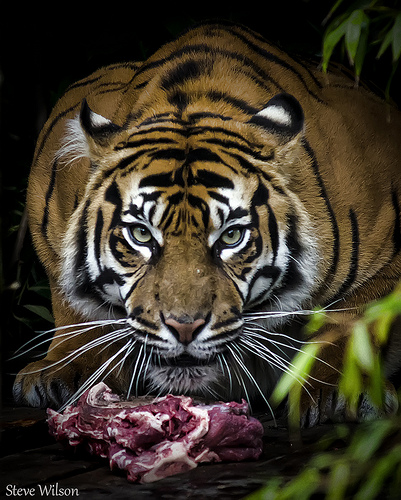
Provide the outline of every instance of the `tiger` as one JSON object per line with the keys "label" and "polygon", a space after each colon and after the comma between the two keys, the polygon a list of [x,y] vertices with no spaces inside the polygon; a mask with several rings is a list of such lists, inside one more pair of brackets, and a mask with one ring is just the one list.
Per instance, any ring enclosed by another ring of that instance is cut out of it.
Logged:
{"label": "tiger", "polygon": [[[12,390],[16,401],[24,405],[59,407],[75,400],[97,381],[103,380],[119,394],[181,394],[225,400],[247,399],[253,407],[266,404],[283,371],[291,374],[293,357],[305,343],[304,328],[306,313],[318,309],[325,312],[326,321],[310,339],[321,347],[301,401],[301,419],[307,427],[348,413],[337,392],[349,333],[370,302],[390,294],[401,277],[401,114],[337,69],[324,74],[316,65],[289,55],[247,27],[227,23],[208,22],[192,28],[165,44],[144,62],[112,64],[71,85],[56,104],[37,141],[27,191],[27,209],[34,246],[49,278],[55,326],[46,356],[29,364],[18,373]],[[399,369],[401,357],[401,335],[395,328],[382,354],[388,380]],[[385,412],[393,412],[396,406],[393,384],[387,383]],[[358,418],[367,418],[376,411],[363,394]]]}

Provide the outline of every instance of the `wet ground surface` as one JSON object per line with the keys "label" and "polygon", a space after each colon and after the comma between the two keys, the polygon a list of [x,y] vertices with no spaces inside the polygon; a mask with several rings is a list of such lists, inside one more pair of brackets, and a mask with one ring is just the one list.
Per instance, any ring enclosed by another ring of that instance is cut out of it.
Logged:
{"label": "wet ground surface", "polygon": [[261,487],[272,477],[279,475],[290,477],[295,476],[314,452],[314,444],[329,428],[324,426],[304,431],[300,442],[291,441],[284,426],[275,427],[262,415],[257,415],[265,426],[264,450],[260,459],[255,462],[208,464],[201,465],[189,472],[173,476],[151,484],[132,484],[127,481],[124,473],[110,470],[107,462],[73,451],[66,451],[49,436],[44,411],[27,408],[6,408],[1,417],[0,498],[42,498],[73,497],[97,499],[106,498],[121,499],[132,498],[136,500],[147,499],[231,499],[240,499]]}

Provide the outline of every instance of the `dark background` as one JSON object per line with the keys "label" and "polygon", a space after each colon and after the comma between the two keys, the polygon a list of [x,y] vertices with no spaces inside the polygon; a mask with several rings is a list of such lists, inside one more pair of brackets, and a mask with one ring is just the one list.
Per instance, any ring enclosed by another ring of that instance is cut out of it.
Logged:
{"label": "dark background", "polygon": [[[1,352],[3,400],[9,402],[14,374],[27,363],[27,356],[9,360],[17,348],[34,336],[37,331],[49,329],[53,326],[46,318],[50,310],[49,294],[44,273],[34,253],[23,215],[28,175],[38,133],[56,101],[71,83],[88,75],[101,66],[117,62],[145,59],[166,42],[176,37],[180,32],[196,23],[207,20],[225,19],[246,25],[285,50],[315,60],[319,64],[324,29],[322,22],[334,2],[321,0],[278,0],[274,1],[243,2],[227,7],[219,3],[210,8],[203,3],[181,4],[185,9],[161,7],[152,2],[152,6],[107,2],[95,4],[84,14],[80,5],[53,4],[51,10],[37,7],[31,12],[21,5],[8,7],[1,15],[0,38],[0,92],[1,168],[0,172],[1,232]],[[378,62],[372,58],[363,69],[362,78],[373,83],[379,91],[384,89],[391,70],[390,59],[388,55]],[[400,103],[400,83],[398,74],[393,82],[391,97]],[[333,55],[338,61],[343,58],[340,50]]]}

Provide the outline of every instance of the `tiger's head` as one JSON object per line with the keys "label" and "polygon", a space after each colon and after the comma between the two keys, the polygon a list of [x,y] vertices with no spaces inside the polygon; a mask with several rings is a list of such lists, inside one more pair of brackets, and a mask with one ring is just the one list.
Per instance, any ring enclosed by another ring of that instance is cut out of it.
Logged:
{"label": "tiger's head", "polygon": [[[262,110],[245,122],[207,113],[165,114],[147,118],[141,122],[120,127],[95,112],[84,102],[79,116],[69,124],[67,139],[58,156],[88,157],[91,165],[86,192],[71,218],[63,245],[61,286],[70,303],[88,319],[109,318],[125,318],[137,343],[148,353],[146,375],[149,385],[172,392],[199,392],[217,382],[223,371],[223,355],[230,352],[235,356],[233,347],[241,336],[247,311],[295,310],[309,296],[316,282],[318,260],[313,227],[300,200],[291,188],[289,172],[303,161],[301,144],[304,124],[303,111],[295,98],[285,93],[272,98]],[[273,328],[278,320],[266,318],[265,327]]]}

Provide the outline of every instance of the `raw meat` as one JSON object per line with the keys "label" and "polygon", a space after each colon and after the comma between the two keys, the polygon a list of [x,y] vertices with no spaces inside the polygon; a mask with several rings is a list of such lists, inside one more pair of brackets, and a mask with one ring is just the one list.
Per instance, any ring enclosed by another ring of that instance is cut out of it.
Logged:
{"label": "raw meat", "polygon": [[103,383],[99,383],[82,395],[76,406],[68,406],[62,414],[48,408],[48,421],[50,432],[56,439],[72,446],[84,445],[92,454],[109,459],[111,468],[119,468],[127,471],[128,480],[134,482],[152,482],[168,476],[193,469],[201,462],[209,462],[255,460],[261,455],[263,427],[257,419],[249,416],[248,406],[246,402],[238,403],[234,402],[205,405],[194,404],[190,397],[170,395],[156,399],[151,402],[137,403],[130,401],[122,401]]}

